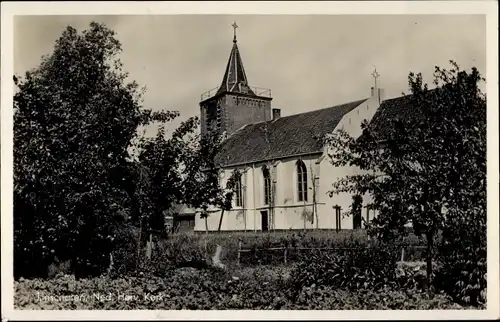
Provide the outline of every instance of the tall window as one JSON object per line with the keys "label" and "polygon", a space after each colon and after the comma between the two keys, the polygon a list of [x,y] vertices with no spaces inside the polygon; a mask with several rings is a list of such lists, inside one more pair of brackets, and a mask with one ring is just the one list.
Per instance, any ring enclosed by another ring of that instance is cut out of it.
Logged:
{"label": "tall window", "polygon": [[234,188],[235,206],[238,207],[243,207],[243,200],[242,187],[241,176],[238,172],[236,175],[235,173],[235,184]]}
{"label": "tall window", "polygon": [[299,160],[297,163],[297,183],[298,201],[307,201],[308,199],[307,182],[307,169],[303,161]]}
{"label": "tall window", "polygon": [[336,230],[339,231],[342,229],[341,226],[342,219],[341,214],[341,207],[337,205],[332,207],[335,211],[336,225]]}
{"label": "tall window", "polygon": [[263,171],[264,185],[264,203],[265,205],[269,205],[271,201],[271,179],[270,172],[268,167],[263,167]]}

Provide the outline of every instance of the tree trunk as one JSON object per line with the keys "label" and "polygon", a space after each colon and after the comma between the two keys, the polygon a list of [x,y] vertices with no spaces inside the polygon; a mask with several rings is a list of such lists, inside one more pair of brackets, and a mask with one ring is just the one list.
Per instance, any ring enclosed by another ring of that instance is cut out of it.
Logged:
{"label": "tree trunk", "polygon": [[221,215],[218,228],[218,232],[220,232],[223,218],[224,214],[224,210],[225,212],[224,207],[221,212]]}
{"label": "tree trunk", "polygon": [[316,229],[320,228],[319,227],[319,217],[317,207],[317,202],[315,201],[314,205],[316,220]]}
{"label": "tree trunk", "polygon": [[432,297],[433,289],[433,270],[432,265],[433,257],[434,239],[434,235],[431,231],[426,233],[427,243],[427,248],[426,265],[427,285],[428,295]]}
{"label": "tree trunk", "polygon": [[205,217],[205,224],[206,230],[206,234],[208,234],[208,217]]}

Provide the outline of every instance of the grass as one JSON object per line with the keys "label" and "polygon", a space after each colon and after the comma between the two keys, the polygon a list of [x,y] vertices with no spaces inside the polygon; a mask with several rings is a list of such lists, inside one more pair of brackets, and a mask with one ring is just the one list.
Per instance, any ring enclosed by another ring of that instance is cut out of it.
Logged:
{"label": "grass", "polygon": [[[374,241],[368,237],[366,230],[344,230],[340,231],[326,230],[312,230],[308,231],[234,232],[227,232],[204,234],[191,234],[187,233],[175,234],[160,242],[159,250],[168,252],[172,250],[205,258],[210,258],[215,252],[217,245],[222,246],[221,261],[228,266],[242,261],[248,264],[275,264],[283,262],[283,250],[269,250],[269,248],[281,248],[286,247],[291,249],[304,248],[351,248],[353,244],[366,245]],[[422,259],[423,251],[415,247],[407,247],[405,251],[405,257],[410,261]],[[410,235],[400,243],[405,245],[416,246],[421,246],[423,242],[414,235]],[[238,256],[240,249],[245,250]]]}

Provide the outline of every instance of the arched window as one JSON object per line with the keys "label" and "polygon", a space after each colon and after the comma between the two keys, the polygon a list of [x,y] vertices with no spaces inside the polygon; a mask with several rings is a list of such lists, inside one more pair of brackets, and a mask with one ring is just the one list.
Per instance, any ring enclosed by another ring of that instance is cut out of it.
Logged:
{"label": "arched window", "polygon": [[235,181],[234,190],[235,206],[238,207],[243,207],[243,198],[242,189],[241,174],[237,173],[235,173],[235,177],[234,179]]}
{"label": "arched window", "polygon": [[263,173],[264,183],[264,203],[265,205],[269,205],[271,201],[271,179],[270,172],[268,167],[264,166],[262,169]]}
{"label": "arched window", "polygon": [[297,163],[297,185],[298,201],[299,201],[303,202],[308,200],[307,181],[307,169],[303,161],[299,160]]}

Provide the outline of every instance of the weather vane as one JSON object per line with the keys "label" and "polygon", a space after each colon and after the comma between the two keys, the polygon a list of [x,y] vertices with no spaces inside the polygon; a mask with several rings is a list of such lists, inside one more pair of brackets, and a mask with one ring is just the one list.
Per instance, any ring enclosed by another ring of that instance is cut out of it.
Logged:
{"label": "weather vane", "polygon": [[233,42],[236,43],[237,39],[236,41],[236,28],[238,28],[238,26],[235,21],[234,21],[232,25],[231,24],[232,28],[233,26],[234,32]]}
{"label": "weather vane", "polygon": [[380,74],[377,71],[375,66],[374,65],[374,70],[371,74],[373,77],[375,81],[375,88],[377,88],[377,80],[379,76],[380,78]]}

